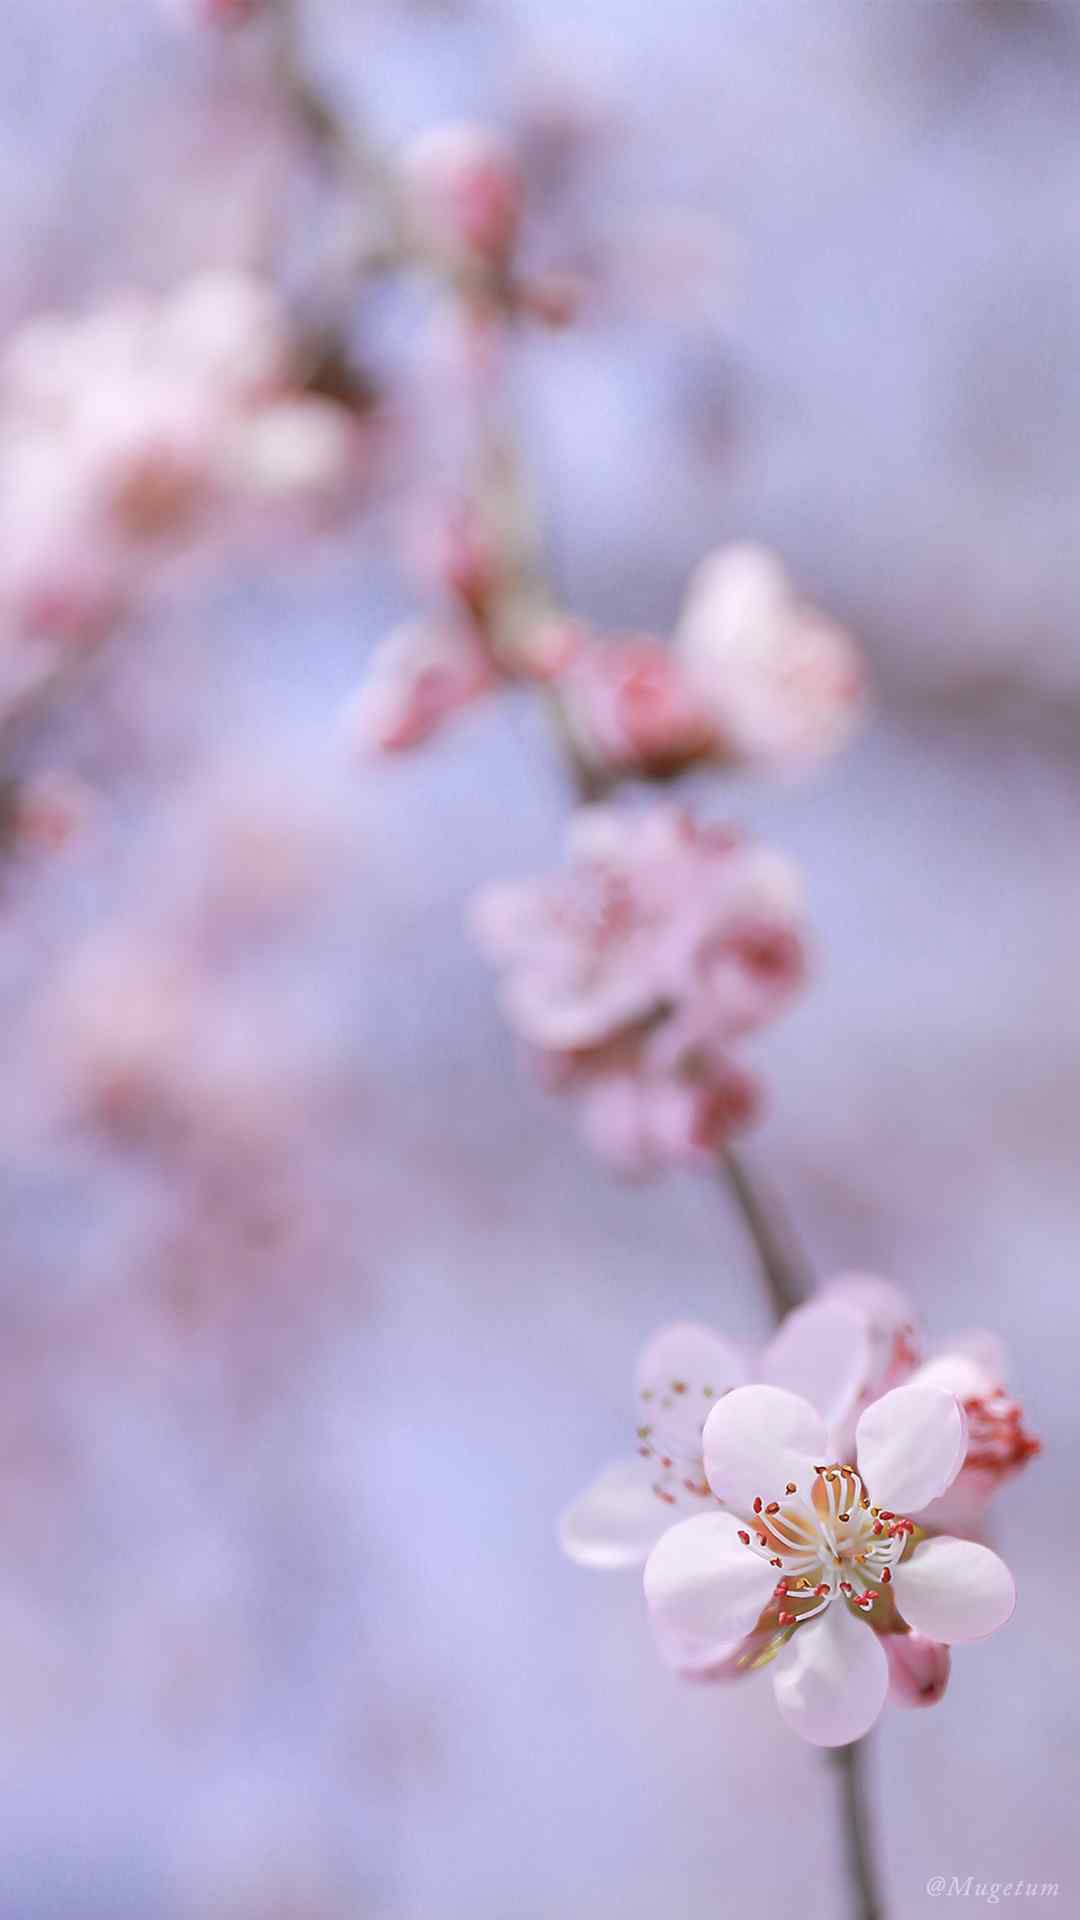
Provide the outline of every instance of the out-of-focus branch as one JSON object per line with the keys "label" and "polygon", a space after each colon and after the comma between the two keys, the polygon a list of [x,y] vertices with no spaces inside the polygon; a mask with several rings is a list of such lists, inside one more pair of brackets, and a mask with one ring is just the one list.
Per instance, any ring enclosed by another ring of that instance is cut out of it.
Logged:
{"label": "out-of-focus branch", "polygon": [[807,1258],[798,1243],[791,1225],[772,1198],[766,1199],[758,1182],[752,1178],[740,1156],[730,1147],[723,1156],[721,1169],[754,1249],[773,1315],[778,1322],[810,1292],[812,1278]]}
{"label": "out-of-focus branch", "polygon": [[400,265],[403,252],[391,175],[380,153],[365,135],[357,115],[343,115],[311,73],[304,46],[301,0],[275,0],[271,21],[269,78],[286,120],[337,198],[337,215],[330,242],[315,279],[303,292],[304,315],[313,359],[343,348],[355,289],[362,280]]}
{"label": "out-of-focus branch", "polygon": [[867,1772],[870,1739],[866,1738],[829,1751],[829,1757],[839,1779],[848,1870],[855,1895],[854,1910],[855,1920],[884,1920],[885,1910],[880,1892],[869,1811]]}

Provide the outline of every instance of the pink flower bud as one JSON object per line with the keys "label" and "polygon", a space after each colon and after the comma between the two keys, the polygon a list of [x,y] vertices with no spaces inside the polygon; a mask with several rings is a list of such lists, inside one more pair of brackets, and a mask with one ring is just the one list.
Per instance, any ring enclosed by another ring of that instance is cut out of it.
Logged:
{"label": "pink flower bud", "polygon": [[950,1674],[951,1658],[949,1647],[914,1632],[901,1634],[886,1634],[880,1639],[888,1658],[890,1675],[889,1696],[894,1705],[905,1708],[925,1707],[935,1704],[944,1695]]}
{"label": "pink flower bud", "polygon": [[433,735],[450,716],[476,699],[490,685],[491,672],[481,646],[467,629],[414,623],[400,626],[382,640],[374,652],[367,677],[346,708],[345,725],[349,746],[360,755],[394,752],[412,748]]}
{"label": "pink flower bud", "polygon": [[711,721],[668,648],[649,638],[633,638],[581,650],[563,682],[564,704],[573,738],[590,763],[604,769],[662,775],[674,772],[711,751],[715,737]]}
{"label": "pink flower bud", "polygon": [[415,246],[432,260],[454,274],[479,267],[504,267],[516,243],[523,190],[515,162],[501,136],[489,129],[462,123],[436,126],[414,140],[401,159],[401,183],[405,220]]}

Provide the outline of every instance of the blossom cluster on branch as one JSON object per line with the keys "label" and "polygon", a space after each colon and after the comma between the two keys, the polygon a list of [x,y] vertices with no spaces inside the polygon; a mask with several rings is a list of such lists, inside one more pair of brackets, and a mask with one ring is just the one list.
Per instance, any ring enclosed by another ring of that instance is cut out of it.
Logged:
{"label": "blossom cluster on branch", "polygon": [[[242,545],[307,533],[371,479],[370,393],[348,378],[354,300],[367,272],[422,269],[447,328],[462,446],[418,545],[424,607],[377,642],[346,711],[349,748],[372,761],[420,748],[481,701],[513,688],[543,704],[575,798],[561,870],[484,886],[469,906],[470,936],[497,976],[500,1007],[542,1086],[563,1098],[596,1156],[623,1176],[723,1169],[731,1142],[763,1110],[763,1083],[749,1049],[807,986],[809,941],[801,875],[793,862],[700,803],[705,778],[732,771],[772,776],[813,769],[847,742],[867,709],[860,647],[839,618],[805,598],[781,556],[754,539],[719,537],[693,571],[678,611],[639,630],[603,632],[550,577],[515,441],[506,373],[523,324],[566,325],[575,315],[574,285],[526,264],[527,170],[504,132],[457,122],[434,126],[375,162],[302,68],[294,7],[265,0],[169,0],[174,17],[209,29],[263,22],[282,114],[350,212],[345,293],[314,343],[269,275],[210,270],[165,294],[123,293],[85,312],[29,320],[0,354],[0,735],[158,597]],[[993,1337],[967,1333],[925,1350],[910,1301],[888,1282],[849,1274],[792,1308],[759,1353],[747,1353],[708,1326],[676,1321],[651,1338],[637,1363],[635,1452],[609,1466],[562,1515],[561,1545],[582,1566],[640,1568],[660,1656],[697,1681],[730,1681],[767,1667],[784,1722],[814,1744],[857,1742],[886,1703],[930,1705],[946,1691],[952,1646],[995,1632],[1014,1607],[1012,1574],[981,1536],[992,1497],[1038,1453]],[[322,835],[272,806],[252,808],[226,785],[187,802],[202,863],[189,872],[180,853],[162,888],[72,946],[40,999],[34,1029],[59,1125],[141,1165],[174,1192],[160,1270],[242,1275],[246,1334],[254,1270],[276,1246],[293,1325],[321,1215],[323,1166],[304,1165],[303,1134],[330,1135],[352,1103],[334,1041],[306,1009],[291,1046],[279,974],[259,963],[323,889]],[[93,811],[75,773],[0,767],[0,828],[14,845],[62,846]],[[694,807],[654,790],[695,775]],[[768,1236],[741,1201],[768,1269]]]}
{"label": "blossom cluster on branch", "polygon": [[1005,1357],[995,1337],[983,1332],[954,1336],[925,1355],[911,1303],[897,1287],[870,1276],[842,1276],[791,1313],[759,1354],[748,1353],[709,1327],[685,1322],[663,1328],[647,1342],[636,1367],[637,1451],[609,1466],[563,1514],[563,1550],[581,1565],[607,1569],[644,1564],[646,1596],[661,1655],[677,1670],[700,1679],[734,1680],[773,1662],[778,1703],[787,1723],[813,1743],[844,1744],[865,1733],[888,1697],[901,1706],[931,1705],[946,1691],[950,1645],[984,1637],[1008,1618],[1014,1599],[1011,1575],[978,1537],[991,1499],[1039,1450],[1005,1384]]}
{"label": "blossom cluster on branch", "polygon": [[320,514],[345,495],[364,470],[364,433],[352,412],[331,399],[304,390],[289,322],[272,288],[254,275],[222,270],[200,274],[160,299],[136,293],[117,296],[82,314],[39,315],[14,335],[0,359],[0,510],[6,530],[0,560],[0,719],[133,616],[167,583],[223,557],[237,540],[261,540]]}
{"label": "blossom cluster on branch", "polygon": [[545,880],[489,887],[472,903],[472,928],[477,941],[504,974],[503,1010],[527,1045],[546,1085],[577,1097],[586,1138],[603,1157],[624,1172],[641,1174],[679,1163],[708,1164],[729,1137],[755,1116],[760,1099],[758,1082],[736,1055],[743,1041],[778,1015],[803,981],[806,968],[798,871],[781,855],[670,806],[639,813],[598,807],[580,810],[570,826],[568,872]]}

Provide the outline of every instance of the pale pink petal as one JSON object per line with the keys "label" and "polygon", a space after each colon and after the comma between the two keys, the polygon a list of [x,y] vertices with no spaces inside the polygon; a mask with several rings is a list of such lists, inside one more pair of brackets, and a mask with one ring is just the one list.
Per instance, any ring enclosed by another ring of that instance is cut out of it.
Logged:
{"label": "pale pink petal", "polygon": [[649,1339],[638,1358],[635,1384],[641,1424],[640,1437],[655,1459],[673,1458],[676,1466],[694,1470],[699,1481],[702,1475],[702,1430],[706,1418],[716,1401],[737,1385],[745,1384],[750,1374],[744,1353],[709,1327],[699,1323],[678,1322],[662,1328]]}
{"label": "pale pink petal", "polygon": [[970,1355],[957,1351],[951,1351],[927,1360],[912,1376],[909,1385],[917,1387],[935,1387],[950,1393],[962,1401],[980,1396],[991,1391],[996,1382],[989,1379],[980,1363]]}
{"label": "pale pink petal", "polygon": [[951,1485],[962,1465],[968,1441],[965,1416],[955,1396],[939,1388],[904,1385],[876,1400],[860,1417],[856,1431],[858,1469],[874,1504],[907,1515],[926,1505]]}
{"label": "pale pink petal", "polygon": [[715,1494],[736,1512],[749,1513],[756,1496],[767,1502],[782,1495],[791,1483],[807,1498],[815,1476],[815,1465],[826,1460],[828,1435],[823,1420],[809,1402],[795,1394],[765,1384],[736,1388],[715,1407],[706,1422],[703,1439],[706,1474]]}
{"label": "pale pink petal", "polygon": [[893,1587],[897,1606],[910,1627],[930,1638],[950,1644],[979,1640],[1008,1621],[1015,1604],[1015,1585],[1009,1568],[994,1552],[976,1542],[941,1536],[923,1541],[893,1572]]}
{"label": "pale pink petal", "polygon": [[819,1619],[797,1630],[774,1664],[774,1690],[779,1709],[786,1723],[805,1739],[819,1746],[840,1746],[860,1738],[874,1724],[884,1704],[889,1685],[889,1665],[879,1637],[841,1602],[834,1602]]}
{"label": "pale pink petal", "polygon": [[728,1660],[756,1624],[773,1591],[776,1576],[768,1563],[749,1550],[740,1539],[738,1522],[732,1515],[716,1512],[685,1520],[666,1531],[647,1559],[643,1587],[660,1650],[670,1665],[697,1672]]}
{"label": "pale pink petal", "polygon": [[610,1464],[564,1511],[559,1521],[559,1540],[565,1554],[577,1564],[599,1569],[611,1569],[643,1564],[660,1537],[672,1524],[672,1508],[655,1494],[650,1463],[636,1455]]}
{"label": "pale pink petal", "polygon": [[403,624],[381,640],[371,654],[367,676],[348,704],[344,717],[348,741],[358,753],[388,753],[407,750],[429,739],[447,719],[479,697],[492,684],[492,673],[479,642],[466,631],[415,622]]}
{"label": "pale pink petal", "polygon": [[894,1705],[904,1708],[918,1708],[933,1705],[944,1695],[950,1675],[951,1659],[949,1647],[916,1632],[904,1633],[890,1633],[882,1638],[890,1669],[889,1699]]}
{"label": "pale pink petal", "polygon": [[965,1464],[951,1486],[940,1497],[909,1515],[920,1527],[936,1533],[944,1533],[969,1538],[979,1537],[987,1507],[1002,1483],[1002,1476],[998,1472],[969,1467]]}
{"label": "pale pink petal", "polygon": [[674,645],[692,688],[710,710],[728,752],[735,758],[768,763],[805,763],[833,750],[847,737],[860,711],[861,677],[858,653],[849,635],[833,620],[800,602],[793,594],[782,564],[764,548],[735,544],[708,555],[691,578]]}
{"label": "pale pink petal", "polygon": [[899,1287],[875,1275],[850,1273],[837,1276],[826,1284],[822,1296],[832,1304],[842,1305],[864,1318],[871,1349],[870,1363],[862,1405],[908,1380],[921,1358],[921,1342],[913,1304]]}
{"label": "pale pink petal", "polygon": [[760,1373],[764,1381],[803,1395],[816,1408],[832,1433],[850,1420],[868,1378],[871,1362],[871,1341],[864,1318],[841,1304],[819,1298],[793,1310],[786,1318],[764,1352]]}
{"label": "pale pink petal", "polygon": [[944,1355],[963,1354],[983,1372],[990,1386],[999,1386],[1006,1380],[1009,1370],[1008,1353],[1004,1342],[995,1332],[981,1328],[969,1328],[950,1335],[935,1344],[929,1355],[930,1359]]}

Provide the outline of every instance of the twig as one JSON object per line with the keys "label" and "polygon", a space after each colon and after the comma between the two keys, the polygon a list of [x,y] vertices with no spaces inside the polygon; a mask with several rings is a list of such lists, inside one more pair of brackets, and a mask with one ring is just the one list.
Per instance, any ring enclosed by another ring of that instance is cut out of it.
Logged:
{"label": "twig", "polygon": [[842,1820],[849,1875],[856,1899],[855,1912],[856,1920],[884,1920],[885,1911],[879,1887],[869,1809],[867,1766],[869,1746],[868,1736],[829,1752],[829,1758],[839,1777],[842,1805]]}
{"label": "twig", "polygon": [[721,1167],[755,1251],[773,1315],[778,1322],[809,1293],[811,1286],[809,1264],[797,1241],[789,1222],[780,1213],[774,1201],[767,1202],[756,1182],[752,1180],[741,1158],[730,1147],[722,1158]]}

